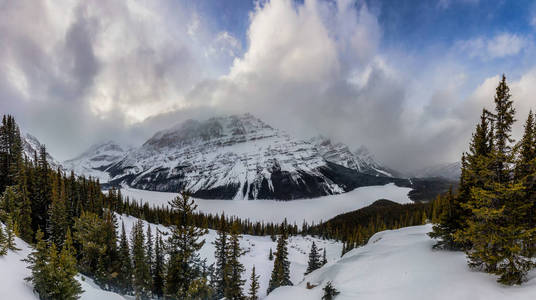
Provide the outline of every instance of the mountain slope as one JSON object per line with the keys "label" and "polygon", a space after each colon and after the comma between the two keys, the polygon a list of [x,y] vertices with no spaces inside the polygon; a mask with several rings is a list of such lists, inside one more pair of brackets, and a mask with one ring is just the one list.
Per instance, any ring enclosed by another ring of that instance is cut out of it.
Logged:
{"label": "mountain slope", "polygon": [[109,176],[106,169],[123,158],[128,150],[112,141],[109,141],[104,143],[91,146],[89,149],[77,157],[62,163],[64,167],[69,170],[73,170],[75,174],[83,175],[97,178],[102,182],[109,182]]}
{"label": "mountain slope", "polygon": [[[404,300],[427,299],[459,299],[463,300],[476,299],[498,300],[503,299],[534,299],[536,295],[536,272],[532,271],[529,275],[530,280],[521,286],[505,287],[495,282],[494,277],[484,273],[472,271],[468,268],[464,252],[432,251],[432,246],[435,242],[425,234],[431,230],[431,225],[424,225],[376,233],[365,246],[350,251],[337,261],[321,268],[306,276],[303,281],[292,287],[283,287],[275,290],[265,299],[272,300],[283,300],[320,299],[323,294],[322,288],[331,280],[333,285],[340,293],[336,298],[337,300],[356,299],[381,300],[396,299]],[[318,287],[307,289],[307,282]]]}
{"label": "mountain slope", "polygon": [[310,142],[314,144],[320,154],[325,160],[357,171],[361,173],[377,176],[384,176],[391,177],[396,176],[395,172],[387,168],[378,162],[375,158],[365,146],[363,146],[352,152],[347,145],[340,143],[334,143],[328,138],[322,136],[318,136],[311,139]]}
{"label": "mountain slope", "polygon": [[[346,192],[360,186],[389,183],[390,180],[380,172],[371,175],[326,160],[315,144],[305,141],[296,139],[285,133],[272,127],[249,114],[235,116],[212,118],[203,122],[190,120],[169,129],[158,132],[139,148],[129,151],[123,159],[105,170],[111,175],[110,183],[116,185],[124,183],[139,189],[174,192],[183,189],[191,191],[195,197],[213,199],[276,199],[285,200],[315,197]],[[343,159],[332,159],[338,163]]]}
{"label": "mountain slope", "polygon": [[[31,134],[27,133],[21,131],[21,138],[23,150],[23,154],[31,161],[34,161],[35,155],[39,156],[41,147],[43,146],[37,138]],[[52,169],[57,169],[62,167],[61,163],[53,158],[47,150],[47,160],[50,165]]]}

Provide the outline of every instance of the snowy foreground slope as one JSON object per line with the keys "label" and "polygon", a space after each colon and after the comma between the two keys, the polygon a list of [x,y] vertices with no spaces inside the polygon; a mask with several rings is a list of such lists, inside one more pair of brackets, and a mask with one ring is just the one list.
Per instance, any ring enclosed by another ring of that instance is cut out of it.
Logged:
{"label": "snowy foreground slope", "polygon": [[[484,273],[472,271],[468,268],[464,254],[460,252],[436,251],[431,250],[434,241],[427,237],[426,233],[431,231],[431,225],[424,225],[377,233],[372,237],[367,245],[348,252],[342,259],[330,263],[309,275],[297,286],[278,288],[265,299],[280,300],[321,299],[326,282],[331,280],[340,293],[335,300],[364,299],[370,300],[407,299],[484,299],[488,300],[503,299],[536,299],[536,271],[529,274],[529,281],[521,286],[509,287],[502,286],[496,282],[494,277]],[[307,282],[319,286],[310,290],[306,289]]]}
{"label": "snowy foreground slope", "polygon": [[[34,300],[39,298],[32,291],[32,286],[23,279],[31,274],[26,268],[27,264],[20,259],[26,258],[31,251],[30,247],[17,237],[16,244],[22,250],[15,252],[10,251],[6,256],[0,258],[0,299]],[[275,252],[276,244],[267,235],[263,237],[244,235],[240,242],[242,247],[247,253],[239,259],[247,269],[242,278],[246,279],[245,287],[249,286],[249,278],[253,266],[255,265],[257,274],[261,276],[259,280],[260,285],[259,296],[265,297],[270,275],[273,267],[273,261],[268,260],[270,247]],[[289,238],[289,260],[291,264],[291,280],[296,283],[300,282],[306,269],[309,249],[313,240],[321,248],[326,248],[328,262],[334,261],[339,258],[342,248],[342,244],[334,241],[327,241],[309,237],[296,236]],[[87,277],[83,281],[79,275],[78,279],[84,292],[81,296],[81,300],[101,300],[134,299],[130,296],[125,296],[102,290]],[[205,244],[200,252],[201,258],[206,259],[209,265],[215,262],[214,254],[215,250],[213,243],[216,238],[216,232],[211,230],[204,236]],[[130,238],[130,232],[137,219],[132,216],[117,216],[120,231],[122,221],[124,222],[127,233]],[[169,232],[168,228],[158,224],[158,229],[162,232]],[[151,224],[153,234],[157,225]],[[144,221],[144,230],[146,230],[148,223]]]}
{"label": "snowy foreground slope", "polygon": [[[9,251],[7,255],[0,258],[0,299],[27,300],[40,299],[37,295],[33,293],[33,287],[23,279],[30,275],[30,270],[26,268],[27,264],[21,260],[26,258],[32,251],[30,247],[25,242],[16,237],[16,244],[20,251]],[[115,293],[109,292],[102,290],[92,282],[92,280],[78,276],[77,278],[81,285],[84,292],[81,296],[80,300],[92,300],[96,299],[103,300],[107,300],[126,299]]]}
{"label": "snowy foreground slope", "polygon": [[[257,201],[247,201],[215,200],[195,199],[199,211],[206,213],[219,214],[223,212],[228,216],[236,216],[242,219],[248,219],[255,221],[275,222],[280,223],[286,218],[290,224],[296,222],[299,226],[304,221],[317,223],[322,220],[327,220],[337,215],[365,207],[380,199],[387,199],[402,204],[414,202],[408,196],[410,188],[399,187],[391,183],[383,186],[374,186],[362,187],[343,194],[326,196],[315,198],[290,201],[263,200]],[[122,196],[127,196],[132,200],[144,202],[158,206],[167,205],[170,200],[176,197],[177,193],[158,192],[135,189],[125,186],[121,190]]]}

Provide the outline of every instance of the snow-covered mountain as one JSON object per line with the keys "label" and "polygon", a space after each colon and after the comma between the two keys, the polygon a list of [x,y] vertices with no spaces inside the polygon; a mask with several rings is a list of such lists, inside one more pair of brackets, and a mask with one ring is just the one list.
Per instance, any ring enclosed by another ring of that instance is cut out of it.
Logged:
{"label": "snow-covered mountain", "polygon": [[334,144],[330,139],[323,136],[318,136],[311,139],[310,142],[314,144],[324,159],[328,161],[357,171],[363,173],[376,176],[384,176],[391,177],[395,176],[392,171],[380,164],[365,146],[361,146],[356,150],[352,152],[347,145],[338,142]]}
{"label": "snow-covered mountain", "polygon": [[459,160],[458,162],[448,163],[435,165],[413,171],[408,174],[410,178],[411,177],[423,178],[430,177],[438,177],[447,179],[453,181],[458,181],[461,173],[461,163]]}
{"label": "snow-covered mountain", "polygon": [[110,178],[108,172],[107,174],[106,169],[123,158],[130,149],[123,147],[112,141],[109,141],[104,143],[93,145],[86,151],[77,157],[63,162],[63,164],[66,169],[74,171],[75,174],[90,176],[98,179],[102,182],[108,182]]}
{"label": "snow-covered mountain", "polygon": [[[140,147],[126,152],[123,158],[108,167],[108,162],[114,162],[120,153],[101,165],[96,166],[88,163],[94,156],[85,154],[76,159],[78,171],[84,173],[83,168],[107,173],[112,185],[126,184],[132,187],[148,190],[174,192],[184,189],[191,191],[195,197],[213,199],[287,199],[307,198],[346,192],[360,186],[388,183],[390,174],[374,162],[373,158],[362,150],[354,153],[342,151],[333,153],[327,144],[321,146],[310,141],[296,139],[282,131],[272,127],[250,114],[211,118],[205,121],[190,120],[168,129],[158,132]],[[353,160],[353,165],[348,163],[348,159]],[[338,145],[336,149],[345,147]]]}
{"label": "snow-covered mountain", "polygon": [[[23,150],[24,155],[31,161],[35,160],[35,155],[39,156],[42,145],[38,139],[34,136],[21,130],[21,138]],[[52,157],[47,150],[47,160],[51,168],[57,169],[62,167],[61,163]]]}

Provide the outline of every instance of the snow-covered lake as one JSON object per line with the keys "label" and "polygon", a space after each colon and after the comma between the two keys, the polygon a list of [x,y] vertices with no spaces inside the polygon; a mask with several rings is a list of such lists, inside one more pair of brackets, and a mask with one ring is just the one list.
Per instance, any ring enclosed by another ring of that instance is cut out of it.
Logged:
{"label": "snow-covered lake", "polygon": [[[327,220],[337,215],[368,206],[378,199],[387,199],[402,204],[414,202],[407,196],[411,188],[399,187],[391,183],[386,185],[362,187],[346,193],[315,198],[287,201],[265,200],[216,200],[194,199],[198,206],[198,210],[205,213],[220,214],[224,212],[227,216],[236,216],[242,219],[249,219],[253,221],[281,222],[286,218],[289,223],[294,223],[301,225],[304,220],[317,223],[323,220]],[[121,191],[123,196],[127,196],[132,200],[140,201],[159,206],[167,205],[168,201],[176,197],[176,193],[157,192],[135,189],[124,186]]]}

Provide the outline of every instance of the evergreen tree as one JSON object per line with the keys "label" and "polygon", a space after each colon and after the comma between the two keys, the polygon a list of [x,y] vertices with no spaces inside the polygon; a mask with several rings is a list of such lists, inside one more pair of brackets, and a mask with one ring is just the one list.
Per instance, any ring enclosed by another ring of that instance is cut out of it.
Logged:
{"label": "evergreen tree", "polygon": [[125,230],[124,223],[122,223],[122,227],[121,234],[119,250],[119,256],[118,260],[120,265],[120,269],[118,275],[118,283],[119,291],[124,294],[128,294],[132,289],[132,262],[130,254],[129,245]]}
{"label": "evergreen tree", "polygon": [[31,270],[31,275],[24,280],[31,282],[34,288],[34,291],[38,293],[42,299],[46,299],[47,295],[45,293],[49,280],[47,271],[48,265],[48,256],[46,243],[43,239],[44,235],[41,230],[37,230],[35,238],[36,242],[34,250],[24,261],[28,263],[28,267],[27,268]]}
{"label": "evergreen tree", "polygon": [[83,291],[79,282],[74,278],[78,273],[71,234],[69,228],[66,233],[66,239],[63,244],[63,248],[59,254],[58,261],[51,260],[51,265],[57,264],[55,276],[56,285],[54,289],[55,290],[52,299],[63,299],[65,300],[78,299],[80,295]]}
{"label": "evergreen tree", "polygon": [[305,274],[308,274],[322,266],[321,261],[320,253],[318,253],[318,250],[314,241],[313,241],[309,255],[308,265]]}
{"label": "evergreen tree", "polygon": [[151,279],[153,276],[154,254],[153,244],[154,242],[153,236],[150,224],[149,223],[147,227],[146,240],[146,245],[145,247],[146,251],[147,263],[145,263],[149,266]]}
{"label": "evergreen tree", "polygon": [[13,251],[17,251],[21,249],[16,247],[15,240],[15,233],[14,224],[12,219],[9,215],[8,218],[6,222],[6,232],[5,247],[9,250]]}
{"label": "evergreen tree", "polygon": [[6,241],[6,237],[4,233],[3,227],[0,223],[0,256],[3,256],[7,254],[7,250],[8,250]]}
{"label": "evergreen tree", "polygon": [[206,230],[195,227],[192,223],[193,214],[197,206],[187,193],[183,192],[170,202],[170,206],[178,215],[178,224],[171,227],[171,235],[168,240],[168,248],[169,256],[166,283],[166,295],[172,298],[187,298],[189,289],[192,282],[200,277],[202,264],[198,252],[204,244],[204,240],[200,240],[202,236],[206,234]]}
{"label": "evergreen tree", "polygon": [[214,282],[215,286],[215,297],[218,299],[224,297],[225,290],[227,285],[226,284],[228,280],[226,278],[227,254],[227,233],[224,228],[221,228],[217,234],[216,240],[214,241],[215,251],[215,260],[216,258],[215,267],[215,278]]}
{"label": "evergreen tree", "polygon": [[150,273],[149,267],[147,264],[147,255],[145,251],[145,238],[143,230],[143,222],[140,218],[134,226],[131,233],[132,235],[131,239],[132,249],[133,275],[134,275],[133,284],[136,297],[142,299],[149,299],[151,294],[152,280]]}
{"label": "evergreen tree", "polygon": [[270,247],[268,259],[271,261],[273,260],[273,253],[271,248]]}
{"label": "evergreen tree", "polygon": [[[514,162],[514,152],[511,146],[511,127],[514,121],[514,109],[504,75],[497,89],[495,99],[495,114],[491,115],[494,127],[494,133],[489,154],[485,153],[471,157],[471,175],[476,179],[471,185],[470,200],[463,206],[471,211],[471,216],[467,222],[467,227],[461,235],[463,239],[470,241],[471,248],[466,251],[469,258],[470,267],[480,268],[487,272],[499,275],[499,281],[505,284],[519,284],[525,279],[526,274],[533,266],[532,258],[527,256],[526,245],[534,245],[533,236],[536,229],[527,227],[527,211],[531,208],[532,204],[526,200],[526,189],[522,182],[516,182],[511,167]],[[487,142],[484,147],[489,147]]]}
{"label": "evergreen tree", "polygon": [[324,247],[323,252],[322,260],[321,264],[322,266],[326,264],[327,264],[326,250]]}
{"label": "evergreen tree", "polygon": [[164,255],[163,242],[157,228],[155,242],[155,260],[153,274],[153,293],[156,297],[160,298],[164,295]]}
{"label": "evergreen tree", "polygon": [[333,286],[332,282],[330,281],[329,280],[324,288],[323,287],[324,294],[322,298],[322,300],[331,300],[335,298],[335,296],[339,294],[339,290],[338,292]]}
{"label": "evergreen tree", "polygon": [[234,223],[232,229],[229,239],[226,254],[226,258],[225,275],[226,285],[224,294],[226,299],[233,300],[239,300],[244,299],[242,288],[245,281],[242,278],[242,274],[245,270],[244,266],[240,263],[239,259],[245,252],[240,248],[240,244],[238,230],[238,223]]}
{"label": "evergreen tree", "polygon": [[277,241],[277,245],[273,269],[269,283],[269,286],[267,292],[268,294],[275,289],[281,286],[286,286],[293,285],[290,279],[290,263],[288,260],[288,251],[287,247],[288,241],[287,236],[284,230]]}
{"label": "evergreen tree", "polygon": [[53,242],[60,248],[65,238],[65,233],[67,229],[68,225],[66,206],[66,200],[65,187],[62,180],[61,173],[58,173],[58,176],[53,176],[52,185],[52,194],[51,199],[52,201],[49,212],[49,219],[48,226],[47,230],[49,235],[49,239]]}
{"label": "evergreen tree", "polygon": [[255,267],[256,266],[253,266],[251,275],[250,280],[250,285],[248,293],[248,300],[258,300],[258,291],[260,287],[259,282],[259,280],[258,282],[260,276],[256,274]]}

